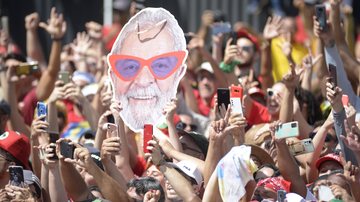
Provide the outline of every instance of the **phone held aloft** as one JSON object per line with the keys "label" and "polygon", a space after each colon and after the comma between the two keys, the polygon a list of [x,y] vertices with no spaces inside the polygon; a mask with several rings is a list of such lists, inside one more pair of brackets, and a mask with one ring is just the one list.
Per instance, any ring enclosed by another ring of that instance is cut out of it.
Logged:
{"label": "phone held aloft", "polygon": [[286,138],[295,137],[299,136],[298,122],[296,121],[292,122],[290,122],[282,124],[277,127],[275,131],[275,138],[277,139],[281,139]]}
{"label": "phone held aloft", "polygon": [[148,148],[147,150],[148,141],[152,140],[153,132],[153,125],[151,124],[145,124],[144,126],[143,143],[143,152],[145,153],[149,153]]}
{"label": "phone held aloft", "polygon": [[23,168],[20,166],[9,166],[10,181],[10,185],[14,186],[23,187],[24,185],[24,179]]}
{"label": "phone held aloft", "polygon": [[28,63],[23,63],[19,64],[16,68],[16,74],[17,76],[26,75],[30,75],[40,71],[39,67],[37,62],[30,62]]}
{"label": "phone held aloft", "polygon": [[60,141],[60,151],[61,155],[65,158],[68,158],[73,159],[74,157],[75,146],[71,144],[67,143],[69,142],[62,141],[61,143]]}
{"label": "phone held aloft", "polygon": [[313,152],[314,150],[314,146],[311,139],[309,137],[308,139],[304,139],[298,142],[288,145],[289,149],[293,156],[294,155],[299,155]]}

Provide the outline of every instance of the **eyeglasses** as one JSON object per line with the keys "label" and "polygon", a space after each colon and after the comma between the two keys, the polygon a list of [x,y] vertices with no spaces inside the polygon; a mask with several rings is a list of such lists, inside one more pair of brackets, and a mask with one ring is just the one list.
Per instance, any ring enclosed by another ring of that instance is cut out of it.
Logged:
{"label": "eyeglasses", "polygon": [[191,131],[196,131],[197,129],[197,125],[193,124],[187,124],[183,122],[180,121],[180,122],[176,124],[176,128],[179,129],[183,130],[187,127],[190,127]]}
{"label": "eyeglasses", "polygon": [[182,63],[187,53],[186,51],[178,51],[174,52],[169,52],[164,54],[158,55],[148,59],[145,59],[138,57],[126,55],[108,55],[111,67],[113,71],[121,80],[128,81],[134,80],[144,67],[147,66],[152,74],[156,79],[163,80],[167,78],[173,74],[179,67]]}
{"label": "eyeglasses", "polygon": [[253,50],[253,46],[237,46],[237,48],[246,52],[251,52]]}

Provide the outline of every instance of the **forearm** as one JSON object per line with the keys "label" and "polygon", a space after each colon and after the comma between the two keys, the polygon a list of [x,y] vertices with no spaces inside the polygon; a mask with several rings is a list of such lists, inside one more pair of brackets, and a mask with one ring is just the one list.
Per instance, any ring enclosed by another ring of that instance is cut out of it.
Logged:
{"label": "forearm", "polygon": [[121,185],[114,180],[114,179],[104,172],[93,162],[91,162],[91,167],[87,168],[89,173],[93,176],[101,192],[104,197],[105,198],[110,201],[122,201],[126,202],[127,201],[131,201],[128,196],[126,192]]}
{"label": "forearm", "polygon": [[270,43],[265,46],[267,47],[262,48],[261,53],[261,62],[260,67],[261,67],[260,71],[260,75],[262,79],[262,88],[265,93],[268,87],[269,89],[273,84],[274,82],[272,74],[271,53],[270,45],[271,41],[267,41],[266,43]]}
{"label": "forearm", "polygon": [[61,42],[59,41],[53,41],[51,48],[50,56],[49,61],[48,67],[43,73],[40,79],[36,89],[36,96],[38,100],[45,100],[49,97],[53,90],[55,86],[55,83],[58,78],[58,73],[60,69],[60,60],[61,46]]}
{"label": "forearm", "polygon": [[301,88],[303,89],[311,92],[311,84],[312,70],[310,69],[306,69],[304,72],[304,76],[302,81],[301,84]]}
{"label": "forearm", "polygon": [[221,145],[223,141],[217,141],[209,139],[209,146],[207,155],[205,161],[205,166],[203,167],[207,168],[204,170],[204,182],[205,186],[206,186],[211,176],[211,175],[216,168],[217,164],[220,160],[222,156],[221,157],[221,153],[222,145]]}
{"label": "forearm", "polygon": [[98,126],[98,129],[96,131],[95,140],[94,147],[98,149],[100,152],[101,150],[102,144],[106,136],[106,131],[104,131],[101,127],[103,126]]}
{"label": "forearm", "polygon": [[285,87],[284,92],[285,90],[281,105],[280,110],[279,120],[283,123],[291,122],[293,119],[293,111],[294,93],[294,89]]}
{"label": "forearm", "polygon": [[30,138],[31,152],[31,159],[33,170],[36,176],[41,176],[42,170],[41,172],[42,165],[41,161],[39,157],[39,149],[35,148],[40,145],[39,144],[38,138],[36,137],[31,136]]}
{"label": "forearm", "polygon": [[169,134],[169,138],[170,142],[174,148],[178,151],[182,152],[182,148],[181,144],[179,140],[179,136],[176,130],[176,128],[173,122],[173,117],[171,117],[171,120],[167,120],[166,122],[167,122]]}
{"label": "forearm", "polygon": [[230,83],[228,83],[225,77],[225,73],[220,69],[219,64],[220,63],[216,62],[209,52],[203,48],[203,49],[200,50],[200,52],[204,59],[209,62],[214,72],[215,78],[217,82],[219,88],[220,87],[226,87],[230,86]]}
{"label": "forearm", "polygon": [[60,202],[67,201],[67,194],[64,187],[62,182],[58,165],[56,167],[49,170],[49,193],[51,201],[57,202],[56,201]]}
{"label": "forearm", "polygon": [[114,162],[110,159],[103,159],[101,160],[102,162],[106,173],[110,176],[116,181],[117,181],[124,191],[125,190],[127,189],[126,183],[128,182],[121,173],[118,169]]}
{"label": "forearm", "polygon": [[300,133],[298,138],[300,139],[304,139],[308,138],[310,133],[312,132],[314,128],[310,125],[308,123],[305,119],[303,115],[300,110],[296,110],[293,117],[294,119],[294,121],[298,121],[299,129],[299,133]]}
{"label": "forearm", "polygon": [[221,196],[219,190],[217,174],[217,173],[216,169],[211,175],[211,176],[207,185],[204,193],[203,200],[205,202],[214,202],[221,201]]}
{"label": "forearm", "polygon": [[45,202],[51,202],[51,201],[49,193],[49,169],[43,164],[42,163],[41,175],[40,179],[42,190],[42,194]]}
{"label": "forearm", "polygon": [[159,166],[160,171],[162,172],[171,185],[175,191],[183,200],[187,202],[196,201],[201,201],[201,200],[196,194],[190,183],[174,168],[167,165],[168,164],[164,164]]}
{"label": "forearm", "polygon": [[345,38],[345,34],[341,25],[340,8],[340,3],[336,4],[338,5],[332,5],[331,7],[331,11],[329,14],[330,20],[333,30],[335,30],[333,33],[337,44],[342,45],[346,44]]}
{"label": "forearm", "polygon": [[[182,85],[184,89],[183,92],[184,92],[184,96],[186,104],[192,111],[196,113],[200,113],[198,106],[196,102],[196,98],[193,92],[193,91],[192,87],[190,83],[187,79],[184,81],[182,81]],[[186,78],[186,75],[185,76]]]}
{"label": "forearm", "polygon": [[278,167],[284,179],[291,182],[291,192],[297,193],[303,197],[305,197],[307,192],[305,183],[300,175],[299,169],[296,163],[290,153],[288,147],[285,142],[282,143],[276,142],[277,153]]}
{"label": "forearm", "polygon": [[180,152],[176,150],[170,150],[172,151],[168,154],[165,154],[169,157],[174,159],[178,161],[188,160],[194,163],[201,173],[204,174],[205,170],[205,162],[195,157],[193,157],[182,152]]}
{"label": "forearm", "polygon": [[50,132],[57,133],[61,132],[59,130],[58,121],[57,112],[56,103],[51,101],[51,102],[48,103],[48,121],[49,125],[48,130]]}
{"label": "forearm", "polygon": [[91,130],[95,131],[98,127],[98,122],[99,116],[97,112],[98,111],[95,111],[86,97],[82,96],[80,100],[81,105],[82,109],[81,111],[85,118],[89,123],[91,128]]}
{"label": "forearm", "polygon": [[61,178],[65,189],[69,196],[75,201],[82,201],[88,199],[88,197],[91,193],[88,189],[86,184],[81,176],[72,164],[66,162],[62,159],[60,160],[59,161]]}
{"label": "forearm", "polygon": [[42,47],[40,43],[39,38],[37,33],[37,29],[33,30],[27,30],[26,33],[26,55],[34,60],[39,62],[39,64],[46,65],[46,63]]}
{"label": "forearm", "polygon": [[359,179],[357,179],[357,182],[349,183],[350,185],[351,193],[354,199],[354,201],[360,201],[360,191],[359,187],[360,187]]}

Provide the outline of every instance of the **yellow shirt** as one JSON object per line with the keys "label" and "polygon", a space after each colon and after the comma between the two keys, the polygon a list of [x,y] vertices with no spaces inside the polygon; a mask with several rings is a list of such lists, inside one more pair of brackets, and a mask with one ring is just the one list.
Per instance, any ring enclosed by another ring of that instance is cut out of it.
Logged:
{"label": "yellow shirt", "polygon": [[[278,37],[274,39],[273,39],[271,43],[271,51],[272,67],[272,71],[273,77],[275,82],[281,81],[284,74],[285,75],[289,70],[289,64],[287,59],[283,53],[281,47],[282,38]],[[291,54],[292,58],[296,64],[301,64],[303,57],[307,55],[308,53],[307,49],[304,44],[297,43],[293,43],[292,46],[292,52]]]}

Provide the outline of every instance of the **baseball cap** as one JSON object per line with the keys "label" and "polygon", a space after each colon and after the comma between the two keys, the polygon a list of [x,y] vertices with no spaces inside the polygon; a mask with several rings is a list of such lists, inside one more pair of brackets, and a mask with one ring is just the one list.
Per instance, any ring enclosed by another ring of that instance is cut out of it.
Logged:
{"label": "baseball cap", "polygon": [[10,106],[5,100],[1,100],[0,103],[0,111],[6,114],[6,115],[10,115],[11,111],[11,107]]}
{"label": "baseball cap", "polygon": [[202,135],[198,133],[193,131],[189,132],[187,132],[179,128],[177,128],[178,133],[182,136],[185,135],[189,136],[200,149],[206,158],[209,143],[205,136]]}
{"label": "baseball cap", "polygon": [[78,81],[81,80],[87,82],[87,84],[91,84],[95,82],[95,77],[91,74],[87,72],[75,71],[72,76],[72,80],[74,81]]}
{"label": "baseball cap", "polygon": [[39,178],[35,175],[34,175],[32,171],[28,170],[23,170],[24,178],[25,183],[29,185],[34,185],[36,193],[38,197],[38,199],[41,195],[41,184]]}
{"label": "baseball cap", "polygon": [[174,163],[170,163],[173,167],[178,169],[196,181],[197,185],[201,185],[202,181],[203,183],[203,178],[200,172],[197,168],[195,164],[192,162],[187,160],[183,160],[175,164]]}
{"label": "baseball cap", "polygon": [[241,29],[237,32],[237,36],[238,40],[240,38],[246,38],[250,40],[254,45],[254,46],[256,49],[256,51],[259,51],[260,50],[259,46],[259,42],[258,38],[249,32],[245,29]]}
{"label": "baseball cap", "polygon": [[342,167],[343,165],[341,163],[340,156],[333,153],[329,153],[331,154],[328,154],[320,158],[316,161],[316,167],[318,170],[322,163],[324,163],[326,161],[334,161],[341,165]]}
{"label": "baseball cap", "polygon": [[26,169],[30,169],[29,162],[28,160],[30,155],[30,142],[28,137],[23,134],[20,133],[15,131],[7,131],[0,135],[0,148],[5,151],[12,155],[13,157],[25,166]]}
{"label": "baseball cap", "polygon": [[197,69],[196,73],[199,73],[201,71],[206,71],[212,74],[214,74],[213,68],[212,67],[210,63],[208,62],[204,62],[199,66],[201,67]]}

